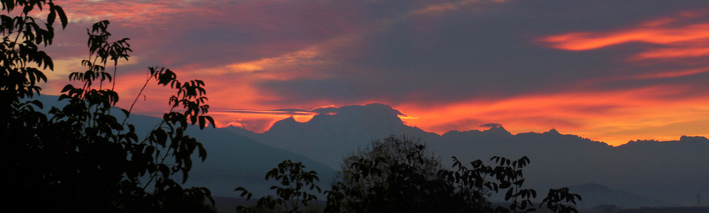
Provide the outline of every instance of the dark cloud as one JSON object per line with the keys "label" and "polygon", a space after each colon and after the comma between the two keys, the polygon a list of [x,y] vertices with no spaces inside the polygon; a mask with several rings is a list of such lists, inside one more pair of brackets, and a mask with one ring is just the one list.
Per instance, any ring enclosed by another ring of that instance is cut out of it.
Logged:
{"label": "dark cloud", "polygon": [[[651,67],[639,69],[624,62],[624,58],[642,49],[642,45],[625,45],[604,49],[576,52],[552,49],[535,41],[540,37],[565,32],[603,30],[612,30],[636,25],[640,22],[666,14],[670,15],[681,9],[693,9],[694,3],[668,5],[660,1],[642,2],[630,1],[597,3],[593,2],[544,2],[511,1],[481,12],[471,11],[464,8],[430,18],[438,19],[435,26],[426,26],[427,33],[420,33],[416,15],[404,16],[376,32],[364,34],[364,45],[348,46],[329,52],[334,58],[341,52],[357,52],[362,54],[338,60],[333,67],[321,71],[330,74],[329,78],[311,81],[265,82],[261,84],[262,88],[280,94],[287,94],[288,100],[327,99],[353,99],[359,101],[374,97],[394,103],[411,100],[411,96],[434,102],[447,102],[464,99],[487,97],[506,97],[530,93],[550,92],[573,89],[588,80],[618,75],[618,70],[628,70],[634,74],[659,69]],[[656,82],[634,82],[640,86],[656,84]],[[588,89],[600,89],[591,85]]]}
{"label": "dark cloud", "polygon": [[388,105],[377,103],[370,103],[372,104],[360,105],[354,105],[339,107],[333,107],[317,108],[312,111],[320,114],[337,113],[355,114],[361,116],[367,115],[368,116],[382,115],[384,117],[389,117],[401,115],[405,115]]}
{"label": "dark cloud", "polygon": [[501,127],[502,127],[502,125],[498,123],[488,123],[480,125],[480,127],[492,128]]}
{"label": "dark cloud", "polygon": [[[293,81],[262,80],[258,85],[261,89],[284,96],[283,102],[319,100],[323,99],[353,103],[373,99],[396,103],[409,101],[413,98],[435,102],[449,102],[463,99],[501,97],[572,89],[584,81],[615,74],[620,69],[642,72],[646,70],[633,70],[620,60],[643,46],[629,45],[615,48],[578,52],[551,49],[535,41],[539,37],[567,32],[621,29],[660,16],[694,8],[702,4],[695,1],[672,2],[660,1],[609,1],[602,3],[586,1],[510,1],[496,4],[474,2],[439,14],[417,15],[412,12],[434,5],[433,3],[410,1],[377,1],[373,2],[349,1],[337,4],[325,1],[289,2],[262,2],[207,3],[193,5],[198,13],[171,13],[171,19],[160,21],[163,26],[152,26],[148,20],[143,27],[120,24],[125,20],[118,20],[113,25],[115,34],[144,35],[133,38],[137,56],[149,57],[148,61],[171,67],[194,65],[206,67],[276,57],[347,34],[356,35],[357,42],[327,50],[322,57],[333,62],[330,67],[315,67],[317,72],[329,74],[326,78],[316,76]],[[656,83],[636,81],[630,84],[648,85]],[[85,39],[72,39],[73,44]],[[150,65],[140,63],[136,68]]]}
{"label": "dark cloud", "polygon": [[232,113],[253,114],[258,114],[279,115],[312,115],[315,114],[311,112],[306,110],[296,109],[288,109],[266,110],[255,110],[241,109],[239,110],[217,110],[220,112]]}
{"label": "dark cloud", "polygon": [[[503,3],[475,2],[468,4],[457,4],[457,8],[434,14],[414,14],[414,12],[441,3],[455,3],[459,1],[436,2],[418,1],[347,1],[335,3],[327,1],[244,1],[227,3],[201,2],[168,14],[170,18],[153,19],[144,21],[117,19],[111,26],[116,38],[131,37],[136,56],[143,60],[124,69],[144,71],[144,67],[157,64],[170,67],[206,68],[279,56],[319,44],[323,52],[318,58],[331,63],[327,66],[290,68],[265,71],[291,73],[309,69],[313,75],[304,74],[296,80],[258,79],[258,89],[284,97],[271,103],[305,103],[315,100],[331,100],[336,103],[350,104],[373,100],[386,101],[392,104],[415,101],[448,102],[477,98],[500,98],[526,94],[571,90],[597,90],[655,85],[659,83],[682,83],[686,79],[618,81],[607,77],[617,76],[620,70],[625,75],[653,72],[671,67],[678,68],[678,64],[654,64],[647,66],[626,63],[624,59],[648,46],[632,44],[579,52],[552,49],[537,41],[541,37],[560,33],[598,31],[623,29],[651,19],[706,6],[700,1],[553,1],[508,1]],[[73,29],[89,27],[88,23],[77,23],[82,26],[72,25],[66,40],[72,47],[57,49],[63,52],[85,42],[84,31]],[[332,47],[322,44],[343,36],[353,37]]]}

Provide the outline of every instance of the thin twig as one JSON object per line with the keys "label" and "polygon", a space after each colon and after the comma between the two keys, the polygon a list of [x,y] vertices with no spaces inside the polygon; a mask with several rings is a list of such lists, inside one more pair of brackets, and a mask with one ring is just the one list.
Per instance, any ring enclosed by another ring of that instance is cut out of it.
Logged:
{"label": "thin twig", "polygon": [[[122,123],[122,125],[124,125],[129,116],[132,112],[132,110],[133,108],[140,96],[143,92],[149,82],[152,78],[152,76],[148,75],[148,77],[145,83],[134,100],[129,109],[127,114]],[[115,81],[114,82],[115,84]]]}

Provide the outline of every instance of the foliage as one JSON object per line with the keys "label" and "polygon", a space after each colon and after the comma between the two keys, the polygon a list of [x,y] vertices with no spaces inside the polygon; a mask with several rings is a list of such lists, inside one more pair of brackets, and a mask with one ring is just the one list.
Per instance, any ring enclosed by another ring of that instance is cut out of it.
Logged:
{"label": "foliage", "polygon": [[[507,189],[505,196],[505,201],[513,200],[509,207],[511,211],[516,212],[521,211],[525,212],[530,211],[535,211],[536,209],[532,207],[531,199],[536,197],[536,191],[532,189],[523,189],[522,186],[525,180],[521,169],[531,162],[525,155],[518,160],[512,161],[503,157],[494,156],[490,159],[499,164],[492,171],[490,175],[496,178],[499,182],[498,189]],[[499,190],[495,189],[496,193]]]}
{"label": "foliage", "polygon": [[[272,186],[270,190],[276,190],[276,198],[270,195],[260,198],[257,203],[257,208],[272,210],[282,207],[287,212],[291,213],[300,212],[300,205],[308,206],[308,202],[317,200],[316,196],[308,192],[315,190],[320,194],[321,188],[314,183],[319,180],[315,171],[306,171],[304,165],[300,162],[294,162],[287,160],[279,163],[277,167],[267,172],[265,179],[267,180],[272,178],[280,182],[281,186]],[[242,187],[238,187],[234,190],[241,193],[241,197],[246,197],[248,201],[253,195]],[[254,210],[242,206],[238,206],[236,211],[249,212]]]}
{"label": "foliage", "polygon": [[[467,201],[472,204],[478,203],[481,200],[485,200],[483,196],[484,192],[496,192],[506,189],[505,197],[505,201],[512,201],[508,208],[496,207],[496,211],[508,211],[516,212],[520,211],[525,212],[537,210],[533,206],[531,199],[536,198],[536,191],[532,189],[526,189],[522,188],[524,181],[522,169],[531,161],[525,156],[515,161],[502,157],[495,156],[490,159],[499,165],[493,167],[487,166],[480,160],[476,160],[470,163],[473,169],[469,169],[455,157],[452,157],[454,162],[453,167],[457,167],[457,171],[442,171],[443,176],[450,181],[455,183],[458,187]],[[488,178],[495,178],[491,181],[486,179]]]}
{"label": "foliage", "polygon": [[[44,105],[38,100],[27,100],[42,90],[37,84],[48,79],[40,68],[53,70],[52,58],[39,49],[40,45],[51,45],[54,33],[53,24],[58,16],[63,28],[69,22],[62,8],[49,0],[2,0],[3,9],[8,15],[0,15],[3,41],[0,47],[0,61],[2,69],[0,76],[0,132],[4,138],[0,156],[4,163],[1,168],[5,173],[0,181],[8,184],[7,192],[10,198],[0,201],[4,205],[23,206],[27,211],[116,212],[210,211],[204,202],[212,199],[209,190],[201,187],[183,188],[173,177],[181,173],[184,184],[192,165],[191,154],[197,151],[201,160],[206,159],[206,151],[196,139],[184,134],[190,124],[197,124],[201,128],[214,123],[211,117],[204,115],[208,110],[203,82],[199,80],[180,82],[173,71],[163,68],[151,68],[146,85],[153,79],[159,85],[168,86],[177,92],[169,98],[171,110],[163,115],[163,120],[145,138],[139,139],[132,124],[125,124],[131,110],[121,109],[123,121],[111,114],[120,97],[114,90],[118,60],[128,60],[131,50],[126,38],[109,43],[108,20],[95,23],[88,32],[89,58],[80,62],[86,71],[70,73],[69,79],[80,85],[69,84],[63,88],[60,100],[67,100],[68,104],[61,108],[53,107],[47,115],[39,111]],[[41,14],[41,10],[50,10],[45,21],[32,15]],[[109,61],[115,66],[113,74],[106,72],[106,66]],[[21,9],[20,13],[13,17],[9,16],[17,9]],[[110,89],[103,84],[113,83]]]}
{"label": "foliage", "polygon": [[561,212],[563,213],[574,212],[578,213],[574,206],[570,205],[571,203],[575,205],[577,200],[575,199],[582,200],[581,196],[577,194],[570,193],[568,188],[564,187],[559,189],[550,189],[548,194],[546,198],[542,202],[540,205],[540,209],[546,202],[546,208],[551,210],[554,212]]}
{"label": "foliage", "polygon": [[441,169],[440,161],[430,152],[426,151],[426,145],[411,139],[391,136],[381,141],[372,142],[372,147],[346,158],[343,166],[342,177],[332,185],[332,189],[325,192],[329,195],[325,212],[461,212],[479,210],[467,205],[462,196],[456,193],[454,185],[438,174]]}
{"label": "foliage", "polygon": [[[495,156],[490,159],[498,165],[494,167],[484,165],[481,160],[476,160],[470,163],[473,169],[469,169],[459,161],[456,157],[452,157],[454,162],[453,166],[458,168],[457,171],[443,171],[442,173],[448,180],[456,183],[459,189],[463,189],[465,195],[470,197],[465,199],[470,203],[477,203],[480,198],[480,191],[491,191],[498,192],[502,189],[506,189],[504,200],[511,201],[510,205],[506,208],[497,207],[495,211],[529,212],[536,210],[532,201],[537,195],[535,190],[521,188],[525,180],[522,169],[531,162],[528,157],[524,156],[517,160],[513,161],[503,157]],[[569,205],[569,203],[576,204],[576,199],[581,200],[581,195],[570,193],[568,188],[562,188],[560,189],[550,189],[547,196],[539,206],[540,209],[544,207],[555,212],[578,212],[573,205]],[[484,180],[488,177],[496,178],[493,181]]]}

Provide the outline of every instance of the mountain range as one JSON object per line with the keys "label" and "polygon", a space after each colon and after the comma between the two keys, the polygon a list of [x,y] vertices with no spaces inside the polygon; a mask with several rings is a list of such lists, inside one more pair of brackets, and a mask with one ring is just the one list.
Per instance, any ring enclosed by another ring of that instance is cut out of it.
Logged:
{"label": "mountain range", "polygon": [[[303,162],[307,169],[318,171],[321,187],[325,189],[339,169],[341,160],[359,148],[367,147],[373,140],[382,139],[390,135],[404,135],[422,140],[440,158],[444,165],[449,166],[453,155],[465,163],[476,159],[486,160],[493,156],[501,156],[513,159],[528,155],[532,163],[524,169],[526,187],[535,189],[542,198],[548,189],[571,186],[573,192],[578,191],[586,200],[583,205],[587,207],[606,204],[627,208],[646,206],[697,205],[697,195],[709,195],[709,154],[709,139],[702,137],[681,136],[678,141],[633,141],[617,147],[573,135],[563,134],[553,129],[543,133],[528,133],[512,134],[499,125],[490,125],[488,130],[452,131],[439,135],[406,125],[398,116],[402,113],[384,104],[361,105],[321,109],[309,122],[298,122],[291,118],[278,121],[265,133],[255,133],[238,127],[210,128],[199,131],[190,128],[189,133],[203,143],[208,152],[207,160],[203,163],[195,163],[187,185],[207,186],[215,196],[240,197],[232,190],[238,186],[244,186],[258,196],[270,194],[269,188],[276,183],[264,180],[265,173],[285,159]],[[129,120],[140,130],[146,131],[159,122],[159,118],[137,115],[132,115]],[[45,105],[57,105],[55,96],[42,96]],[[612,199],[613,195],[624,198]]]}

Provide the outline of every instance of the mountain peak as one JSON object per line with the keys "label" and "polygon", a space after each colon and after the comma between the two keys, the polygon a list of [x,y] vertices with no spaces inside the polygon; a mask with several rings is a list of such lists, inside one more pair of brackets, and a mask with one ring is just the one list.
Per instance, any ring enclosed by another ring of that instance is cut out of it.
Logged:
{"label": "mountain peak", "polygon": [[491,128],[483,131],[482,131],[483,133],[492,135],[501,136],[511,136],[512,134],[503,127],[500,125],[492,127]]}
{"label": "mountain peak", "polygon": [[697,143],[709,143],[709,139],[705,138],[707,137],[697,136],[681,136],[680,140],[678,141],[682,142]]}
{"label": "mountain peak", "polygon": [[549,131],[544,134],[560,135],[560,133],[555,129],[550,129]]}
{"label": "mountain peak", "polygon": [[272,126],[268,131],[277,131],[290,129],[298,126],[304,123],[297,122],[292,116],[285,119],[275,122]]}

